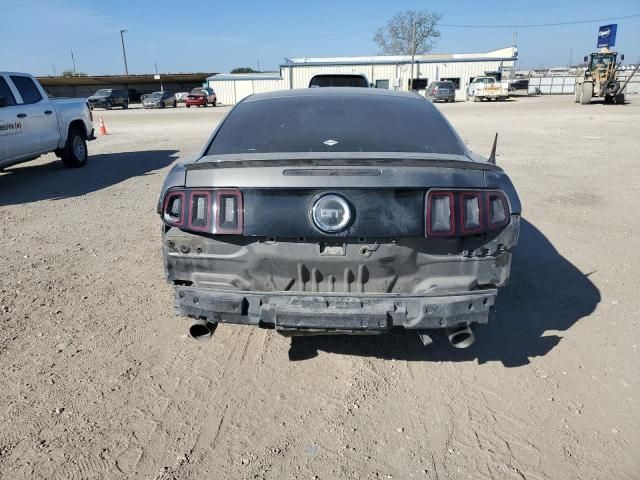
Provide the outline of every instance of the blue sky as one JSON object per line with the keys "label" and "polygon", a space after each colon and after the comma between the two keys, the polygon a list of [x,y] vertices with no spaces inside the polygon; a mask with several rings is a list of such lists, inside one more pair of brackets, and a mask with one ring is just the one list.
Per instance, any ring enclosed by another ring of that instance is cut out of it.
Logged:
{"label": "blue sky", "polygon": [[[441,24],[499,25],[533,24],[595,19],[640,14],[640,0],[542,0],[538,2],[507,0],[459,1],[455,2],[323,0],[319,2],[274,0],[253,1],[217,0],[180,2],[156,0],[0,0],[1,39],[0,70],[26,71],[36,74],[51,74],[71,67],[70,48],[74,50],[78,70],[93,74],[123,73],[119,30],[125,27],[129,73],[153,73],[155,61],[160,72],[184,72],[193,71],[226,72],[237,66],[260,66],[261,70],[276,69],[284,57],[307,56],[364,55],[379,53],[372,39],[374,31],[400,10],[429,8],[443,14]],[[519,66],[566,65],[572,48],[574,61],[595,49],[598,22],[564,26],[518,28]],[[443,27],[434,52],[482,52],[512,45],[513,28],[482,29]],[[617,49],[626,55],[627,63],[635,62],[640,55],[640,16],[618,21]]]}

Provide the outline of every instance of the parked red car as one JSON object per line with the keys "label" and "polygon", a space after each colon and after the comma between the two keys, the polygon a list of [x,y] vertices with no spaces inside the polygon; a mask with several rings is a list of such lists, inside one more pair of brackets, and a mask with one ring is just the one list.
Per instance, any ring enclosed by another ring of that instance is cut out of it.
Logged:
{"label": "parked red car", "polygon": [[210,103],[215,107],[217,103],[216,93],[211,89],[206,87],[202,87],[200,88],[195,88],[190,92],[185,101],[185,104],[187,108],[193,105],[198,106],[202,106],[206,107]]}

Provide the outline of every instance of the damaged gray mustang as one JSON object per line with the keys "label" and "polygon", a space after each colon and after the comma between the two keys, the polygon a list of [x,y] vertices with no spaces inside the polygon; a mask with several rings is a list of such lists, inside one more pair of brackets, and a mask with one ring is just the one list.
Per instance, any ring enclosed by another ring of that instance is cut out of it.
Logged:
{"label": "damaged gray mustang", "polygon": [[215,130],[197,158],[175,165],[166,178],[157,207],[163,222],[163,251],[167,281],[174,285],[177,313],[193,319],[190,332],[195,339],[210,339],[219,321],[275,329],[284,335],[382,333],[397,328],[416,330],[426,346],[434,329],[445,329],[452,345],[462,349],[474,342],[471,324],[487,323],[493,312],[498,288],[506,284],[509,276],[512,253],[518,239],[521,205],[513,184],[503,170],[495,165],[495,148],[488,159],[471,152],[433,104],[413,94],[362,88],[327,88],[274,92],[249,96],[236,105]]}

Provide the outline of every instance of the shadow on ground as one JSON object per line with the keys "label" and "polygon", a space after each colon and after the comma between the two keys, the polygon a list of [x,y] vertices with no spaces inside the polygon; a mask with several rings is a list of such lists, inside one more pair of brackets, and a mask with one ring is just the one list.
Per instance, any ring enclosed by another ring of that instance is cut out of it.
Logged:
{"label": "shadow on ground", "polygon": [[511,281],[509,286],[501,290],[498,296],[496,318],[486,325],[475,327],[476,341],[470,348],[462,350],[452,349],[442,331],[433,335],[434,343],[425,349],[415,332],[405,332],[374,336],[338,336],[292,337],[289,358],[294,361],[314,358],[319,350],[331,353],[413,361],[436,361],[459,362],[476,360],[480,363],[491,361],[499,361],[509,368],[528,364],[530,358],[546,355],[560,342],[561,336],[547,332],[555,331],[566,332],[573,324],[594,311],[600,300],[600,292],[590,279],[562,256],[539,230],[523,219],[521,223],[520,241],[513,259]]}
{"label": "shadow on ground", "polygon": [[177,150],[152,150],[146,151],[91,155],[86,166],[78,169],[66,169],[59,160],[44,164],[33,165],[29,163],[19,164],[0,171],[0,206],[14,205],[46,200],[53,200],[80,196],[106,188],[133,177],[146,175],[153,171],[164,168],[176,160]]}

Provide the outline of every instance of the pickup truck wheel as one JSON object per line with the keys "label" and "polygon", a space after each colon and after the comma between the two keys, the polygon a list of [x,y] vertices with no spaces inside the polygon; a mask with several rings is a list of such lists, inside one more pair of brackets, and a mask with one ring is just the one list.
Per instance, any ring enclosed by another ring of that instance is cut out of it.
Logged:
{"label": "pickup truck wheel", "polygon": [[212,106],[215,107],[217,106],[217,99],[214,99],[213,103],[212,101]]}
{"label": "pickup truck wheel", "polygon": [[82,167],[86,164],[88,156],[86,141],[83,134],[79,130],[70,129],[67,140],[64,148],[61,153],[61,158],[64,165],[69,168],[77,168]]}

